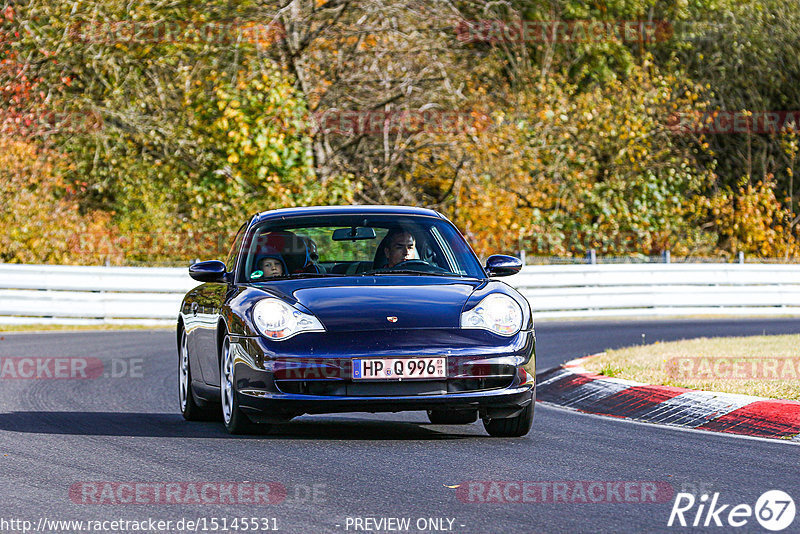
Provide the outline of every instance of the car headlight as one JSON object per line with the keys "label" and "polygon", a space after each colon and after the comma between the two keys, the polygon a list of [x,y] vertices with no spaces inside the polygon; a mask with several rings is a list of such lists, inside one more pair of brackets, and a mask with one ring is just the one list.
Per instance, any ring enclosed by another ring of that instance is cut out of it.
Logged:
{"label": "car headlight", "polygon": [[270,339],[279,340],[287,339],[302,332],[324,332],[325,328],[315,316],[305,313],[276,298],[265,298],[256,303],[253,309],[253,320],[261,334]]}
{"label": "car headlight", "polygon": [[461,314],[461,327],[467,329],[486,329],[503,336],[511,336],[519,332],[522,327],[523,316],[522,309],[516,301],[507,295],[494,293],[487,296],[471,309]]}

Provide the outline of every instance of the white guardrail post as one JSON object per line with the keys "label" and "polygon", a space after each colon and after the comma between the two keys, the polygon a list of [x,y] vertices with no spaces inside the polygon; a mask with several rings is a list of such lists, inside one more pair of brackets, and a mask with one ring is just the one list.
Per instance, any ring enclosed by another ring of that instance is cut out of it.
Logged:
{"label": "white guardrail post", "polygon": [[[672,263],[650,264],[589,264],[579,265],[526,266],[520,274],[501,279],[518,289],[530,302],[536,318],[684,315],[800,315],[800,265],[762,264],[694,264]],[[88,267],[0,264],[0,323],[31,324],[174,324],[183,294],[198,284],[189,277],[188,268]]]}

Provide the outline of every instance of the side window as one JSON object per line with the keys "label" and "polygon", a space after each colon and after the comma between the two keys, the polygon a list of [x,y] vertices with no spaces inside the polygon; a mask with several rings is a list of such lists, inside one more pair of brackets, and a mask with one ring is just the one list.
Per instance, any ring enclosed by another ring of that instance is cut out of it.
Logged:
{"label": "side window", "polygon": [[232,272],[235,268],[238,255],[242,242],[244,236],[247,223],[244,223],[240,228],[237,233],[227,258],[225,262],[227,272]]}

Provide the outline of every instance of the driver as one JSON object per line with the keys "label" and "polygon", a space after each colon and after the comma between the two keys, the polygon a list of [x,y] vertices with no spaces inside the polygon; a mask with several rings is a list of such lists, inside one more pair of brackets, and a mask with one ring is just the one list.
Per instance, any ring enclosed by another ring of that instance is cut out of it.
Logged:
{"label": "driver", "polygon": [[387,243],[384,249],[384,253],[387,259],[387,268],[392,268],[402,262],[416,258],[415,239],[413,235],[409,232],[401,229],[402,230],[392,230],[388,235]]}

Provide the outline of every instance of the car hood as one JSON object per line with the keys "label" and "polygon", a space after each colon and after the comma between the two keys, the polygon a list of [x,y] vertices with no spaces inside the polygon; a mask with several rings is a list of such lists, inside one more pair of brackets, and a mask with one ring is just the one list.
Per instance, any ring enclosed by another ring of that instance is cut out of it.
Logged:
{"label": "car hood", "polygon": [[386,330],[424,328],[460,328],[460,315],[470,295],[485,282],[480,280],[453,278],[398,275],[394,276],[356,277],[292,280],[270,284],[269,290],[291,301],[295,300],[319,318],[328,331]]}

